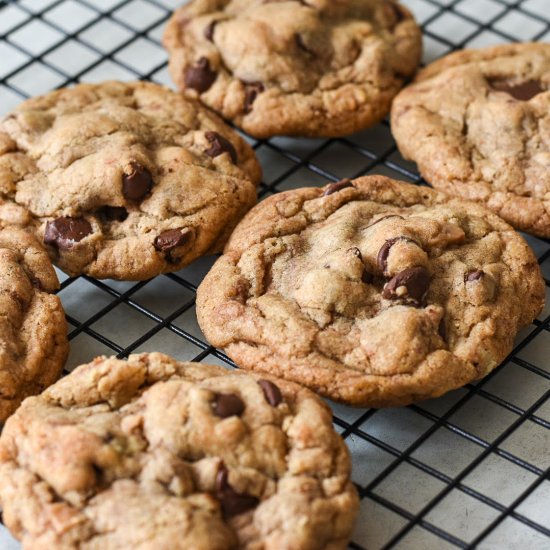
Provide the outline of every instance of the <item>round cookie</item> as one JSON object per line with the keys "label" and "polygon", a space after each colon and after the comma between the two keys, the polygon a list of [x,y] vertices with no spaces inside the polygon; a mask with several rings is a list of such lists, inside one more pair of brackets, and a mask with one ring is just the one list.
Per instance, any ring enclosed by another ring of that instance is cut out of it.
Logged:
{"label": "round cookie", "polygon": [[540,311],[544,300],[544,284],[537,261],[527,244],[509,225],[480,205],[451,198],[431,189],[398,182],[381,176],[368,176],[353,181],[345,180],[320,188],[305,188],[274,195],[255,207],[237,227],[224,251],[197,291],[197,316],[203,332],[213,345],[223,348],[232,359],[247,369],[269,373],[306,385],[325,396],[351,405],[376,407],[401,405],[436,396],[487,374],[499,364],[510,351],[518,329],[531,322]]}
{"label": "round cookie", "polygon": [[197,103],[156,84],[143,82],[129,83],[107,82],[95,85],[85,84],[57,91],[26,101],[0,122],[0,197],[12,203],[11,211],[0,211],[6,222],[33,228],[45,243],[54,262],[70,275],[87,274],[93,277],[138,280],[149,278],[160,273],[178,270],[200,256],[220,250],[235,224],[256,201],[255,185],[261,177],[260,167],[251,148],[216,116]]}
{"label": "round cookie", "polygon": [[510,44],[476,50],[460,51],[436,61],[419,73],[415,83],[401,92],[395,100],[392,109],[392,131],[402,154],[417,163],[422,176],[434,186],[454,195],[484,203],[516,228],[543,237],[550,237],[550,43]]}
{"label": "round cookie", "polygon": [[298,1],[256,0],[193,0],[175,12],[166,29],[164,43],[170,54],[170,72],[178,87],[191,97],[196,97],[251,135],[261,138],[277,135],[342,136],[361,130],[381,120],[389,111],[392,99],[403,85],[416,71],[421,56],[421,32],[408,9],[392,0],[302,0]]}
{"label": "round cookie", "polygon": [[17,408],[25,397],[39,393],[60,376],[68,354],[67,326],[60,300],[53,292],[59,288],[58,279],[46,253],[33,236],[18,228],[0,228],[0,422],[4,422]]}
{"label": "round cookie", "polygon": [[0,493],[4,522],[27,549],[56,548],[88,550],[143,549],[163,548],[205,550],[307,548],[311,550],[345,550],[358,507],[357,493],[349,480],[350,464],[348,449],[333,428],[331,410],[316,396],[298,385],[202,364],[178,362],[160,353],[132,355],[127,361],[102,357],[80,367],[40,395],[27,400],[7,423],[0,439]]}

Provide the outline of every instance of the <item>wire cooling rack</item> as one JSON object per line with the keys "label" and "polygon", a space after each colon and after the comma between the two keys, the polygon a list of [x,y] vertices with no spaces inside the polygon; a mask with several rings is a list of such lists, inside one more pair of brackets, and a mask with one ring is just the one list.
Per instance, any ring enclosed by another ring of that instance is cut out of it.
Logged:
{"label": "wire cooling rack", "polygon": [[[381,410],[349,408],[333,404],[335,425],[352,451],[353,477],[361,496],[361,508],[350,548],[374,550],[381,548],[422,549],[469,548],[550,549],[550,306],[537,320],[520,334],[515,348],[503,365],[483,380],[438,399],[403,408]],[[165,54],[160,43],[166,20],[182,0],[0,0],[0,115],[25,98],[80,81],[148,79],[170,85]],[[127,355],[132,352],[161,350],[178,358],[234,366],[223,353],[209,346],[196,323],[195,290],[215,258],[204,258],[180,272],[137,283],[94,280],[88,277],[68,278],[59,272],[62,283],[60,293],[70,327],[71,351],[68,370],[101,354]],[[276,139],[252,142],[264,169],[261,197],[287,189],[371,173],[379,173],[422,184],[414,166],[401,159],[385,122],[367,131],[341,139],[317,140]],[[414,12],[424,31],[425,63],[456,49],[514,41],[550,41],[550,0],[403,0]],[[546,276],[547,288],[550,284],[550,242],[528,237]],[[20,547],[0,524],[0,548],[14,550]]]}

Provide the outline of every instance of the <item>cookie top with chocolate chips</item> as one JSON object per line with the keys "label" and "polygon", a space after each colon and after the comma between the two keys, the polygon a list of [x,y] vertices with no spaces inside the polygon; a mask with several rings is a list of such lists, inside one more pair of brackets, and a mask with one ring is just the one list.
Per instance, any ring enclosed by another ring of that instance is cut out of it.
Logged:
{"label": "cookie top with chocolate chips", "polygon": [[203,332],[212,344],[222,348],[240,366],[299,382],[333,399],[354,405],[379,407],[404,404],[442,394],[489,373],[510,351],[518,329],[531,322],[543,307],[544,285],[536,259],[525,241],[505,222],[478,204],[450,198],[443,193],[377,176],[370,176],[328,185],[324,189],[305,188],[274,195],[252,209],[235,230],[224,251],[197,291],[197,315]]}
{"label": "cookie top with chocolate chips", "polygon": [[407,79],[415,73],[421,54],[421,32],[409,11],[394,0],[313,0],[288,1],[267,0],[193,0],[175,12],[167,27],[164,42],[170,54],[170,72],[178,87],[191,97],[196,97],[253,136],[262,138],[277,135],[330,136],[346,135],[365,128],[379,121],[388,113],[392,99]]}
{"label": "cookie top with chocolate chips", "polygon": [[75,370],[39,396],[27,400],[6,425],[0,440],[0,495],[4,522],[25,548],[101,549],[108,550],[169,548],[176,550],[200,549],[209,550],[307,548],[313,550],[345,550],[359,503],[350,478],[350,460],[346,446],[333,428],[331,410],[314,394],[295,384],[196,363],[181,363],[159,353],[131,355],[127,361],[101,357]]}
{"label": "cookie top with chocolate chips", "polygon": [[0,422],[4,422],[8,416],[14,412],[24,398],[39,393],[60,376],[69,350],[65,317],[59,298],[52,293],[59,288],[58,279],[46,252],[32,235],[18,228],[0,228]]}
{"label": "cookie top with chocolate chips", "polygon": [[94,277],[138,280],[181,268],[200,256],[220,249],[236,223],[256,201],[255,185],[260,179],[260,169],[251,147],[217,117],[196,102],[155,84],[109,82],[96,85],[83,85],[57,91],[24,102],[0,122],[0,199],[9,205],[0,208],[0,221],[32,228],[46,245],[54,263],[71,275],[85,273]]}
{"label": "cookie top with chocolate chips", "polygon": [[483,203],[515,227],[542,237],[550,237],[550,43],[510,44],[476,50],[461,51],[438,60],[420,72],[415,83],[401,92],[392,106],[392,131],[403,155],[417,163],[421,173],[429,183],[451,194]]}

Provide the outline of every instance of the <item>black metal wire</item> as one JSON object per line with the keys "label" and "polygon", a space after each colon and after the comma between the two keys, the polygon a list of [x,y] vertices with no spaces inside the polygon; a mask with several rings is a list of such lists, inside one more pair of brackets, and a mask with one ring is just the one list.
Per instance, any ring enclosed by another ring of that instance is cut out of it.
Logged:
{"label": "black metal wire", "polygon": [[[506,519],[510,517],[522,523],[550,540],[550,527],[534,521],[518,511],[518,507],[546,480],[550,480],[550,469],[529,462],[499,446],[527,422],[550,431],[550,423],[536,412],[550,400],[550,389],[525,409],[492,393],[486,387],[509,362],[539,377],[541,382],[550,380],[550,373],[517,355],[539,335],[550,330],[550,316],[534,322],[528,335],[519,342],[503,365],[477,384],[468,385],[459,399],[440,417],[419,404],[408,407],[411,412],[432,424],[405,449],[399,449],[369,432],[369,423],[376,419],[377,410],[366,410],[350,423],[336,415],[334,419],[344,438],[360,438],[393,457],[392,461],[365,486],[357,486],[361,499],[369,499],[399,515],[406,522],[382,548],[389,549],[400,543],[413,528],[419,526],[448,543],[460,548],[473,548],[480,544]],[[119,0],[108,9],[102,10],[91,0],[71,0],[94,13],[88,22],[70,34],[58,24],[44,17],[53,9],[64,4],[67,0],[56,0],[38,11],[33,11],[17,0],[2,0],[0,4],[0,22],[3,9],[15,5],[27,18],[0,35],[0,40],[27,56],[28,60],[0,79],[0,84],[23,99],[28,96],[12,79],[38,61],[61,79],[60,87],[76,83],[90,71],[108,60],[143,80],[153,79],[167,66],[165,61],[147,71],[140,71],[117,58],[117,54],[140,38],[156,46],[161,45],[150,33],[170,17],[170,9],[160,0],[140,0],[162,11],[162,15],[151,24],[139,30],[117,16],[117,10],[131,5],[134,0]],[[135,295],[151,281],[138,282],[121,292],[105,282],[86,277],[65,279],[59,292],[70,292],[75,281],[82,279],[110,298],[108,304],[83,321],[67,316],[71,327],[69,339],[85,334],[123,358],[165,329],[197,348],[194,360],[199,361],[212,356],[232,367],[237,367],[222,351],[213,348],[209,343],[178,326],[174,321],[194,307],[194,297],[197,285],[183,272],[163,276],[180,286],[192,296],[168,315],[160,315],[140,303]],[[425,181],[399,157],[395,143],[381,153],[356,143],[352,137],[327,139],[303,156],[273,140],[251,140],[258,154],[267,151],[281,157],[290,166],[269,182],[262,183],[259,192],[260,196],[278,192],[287,179],[305,168],[325,180],[339,180],[338,176],[317,164],[315,159],[335,145],[343,147],[364,158],[364,165],[347,177],[356,177],[382,168],[420,185],[426,185]],[[490,31],[506,41],[515,41],[515,37],[495,27],[501,19],[515,11],[538,22],[543,27],[531,40],[536,41],[550,31],[550,8],[545,16],[530,10],[529,0],[492,0],[492,4],[501,6],[502,10],[489,20],[482,22],[460,11],[461,0],[452,0],[442,5],[440,0],[416,0],[433,8],[434,13],[422,22],[425,36],[445,46],[449,51],[463,48],[483,32]],[[509,505],[504,505],[464,483],[465,478],[490,455],[495,455],[535,475],[535,480]],[[496,517],[470,541],[463,540],[426,519],[428,515],[451,491],[460,491],[496,511]],[[398,501],[387,499],[376,490],[402,464],[407,464],[443,483],[444,487],[417,513],[410,512]],[[441,428],[480,448],[479,455],[457,474],[450,476],[414,457],[413,453]],[[487,441],[453,422],[453,415],[470,404],[473,397],[484,400],[515,416],[514,421],[492,441]],[[155,324],[127,346],[120,345],[93,327],[122,303]],[[75,41],[96,55],[97,59],[72,76],[47,60],[47,56],[69,40]],[[35,56],[25,46],[10,40],[11,36],[33,21],[39,21],[61,34],[63,38]],[[80,35],[105,19],[113,22],[129,32],[129,37],[107,52],[102,51]],[[471,32],[458,42],[434,32],[432,27],[443,14],[451,14],[474,26]],[[543,245],[545,250],[538,259],[541,265],[550,260],[550,242],[530,237],[530,242]],[[354,540],[349,547],[355,549],[364,549],[364,541]],[[385,120],[381,126],[387,131],[389,124]]]}

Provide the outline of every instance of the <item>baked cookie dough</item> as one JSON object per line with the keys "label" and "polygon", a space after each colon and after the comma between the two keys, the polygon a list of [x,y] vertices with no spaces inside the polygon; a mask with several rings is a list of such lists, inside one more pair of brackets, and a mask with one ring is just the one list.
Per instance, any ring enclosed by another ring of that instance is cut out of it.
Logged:
{"label": "baked cookie dough", "polygon": [[392,99],[403,85],[416,71],[421,56],[421,32],[409,11],[393,0],[313,0],[287,1],[236,0],[193,0],[175,12],[166,29],[164,43],[170,54],[170,72],[178,87],[191,97],[196,97],[251,135],[262,138],[278,135],[325,136],[341,136],[361,130],[381,120],[389,111]]}
{"label": "baked cookie dough", "polygon": [[255,185],[260,179],[260,168],[251,147],[216,116],[197,103],[156,84],[143,82],[129,83],[108,82],[94,85],[85,84],[53,92],[24,102],[0,122],[0,198],[13,204],[9,212],[0,212],[5,222],[32,228],[45,243],[54,262],[69,275],[87,274],[97,278],[140,280],[165,272],[178,270],[200,256],[220,250],[235,224],[256,201]]}
{"label": "baked cookie dough", "polygon": [[550,237],[550,43],[531,43],[503,45],[476,50],[459,51],[433,63],[420,72],[415,83],[401,92],[395,100],[392,109],[392,131],[402,154],[407,158],[416,162],[423,177],[434,186],[454,195],[483,203],[516,228],[546,238]]}
{"label": "baked cookie dough", "polygon": [[4,522],[27,550],[54,548],[87,550],[144,549],[218,550],[345,549],[358,507],[357,493],[349,480],[350,462],[348,450],[333,428],[331,411],[316,395],[292,383],[196,363],[181,363],[159,353],[132,355],[127,361],[102,357],[80,367],[40,395],[26,400],[6,425],[0,440],[0,493]]}
{"label": "baked cookie dough", "polygon": [[25,397],[39,393],[60,376],[68,354],[67,326],[64,313],[59,298],[52,293],[59,288],[58,280],[47,254],[32,235],[18,228],[0,228],[0,422],[4,422],[16,409]]}
{"label": "baked cookie dough", "polygon": [[399,405],[437,396],[486,375],[506,357],[520,328],[530,323],[543,308],[544,284],[536,258],[523,239],[509,225],[481,205],[452,198],[431,189],[398,182],[381,176],[368,176],[351,181],[345,180],[321,188],[305,188],[274,195],[255,207],[236,228],[224,251],[197,291],[197,313],[200,325],[209,342],[223,349],[240,367],[279,376],[305,385],[327,397],[352,405],[377,407]]}

